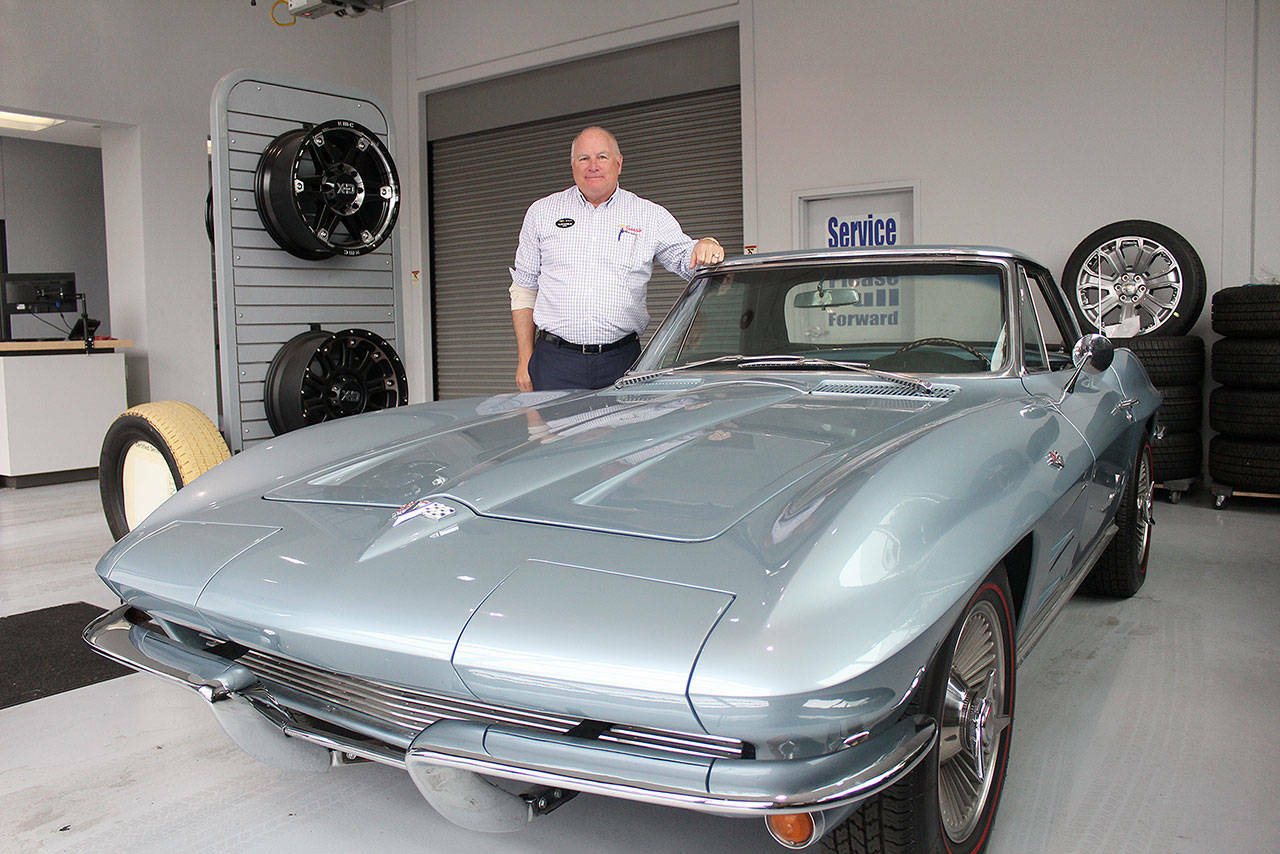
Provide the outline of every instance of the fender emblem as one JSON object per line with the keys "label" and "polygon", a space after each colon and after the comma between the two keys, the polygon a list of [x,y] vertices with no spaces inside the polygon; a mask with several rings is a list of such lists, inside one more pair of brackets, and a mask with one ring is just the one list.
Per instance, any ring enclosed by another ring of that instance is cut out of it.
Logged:
{"label": "fender emblem", "polygon": [[434,520],[439,520],[455,513],[455,509],[439,502],[428,499],[420,499],[405,505],[398,510],[392,522],[393,527],[415,518],[424,517]]}
{"label": "fender emblem", "polygon": [[1047,464],[1056,469],[1060,470],[1064,468],[1064,459],[1058,451],[1054,450],[1050,450],[1046,456],[1045,461]]}

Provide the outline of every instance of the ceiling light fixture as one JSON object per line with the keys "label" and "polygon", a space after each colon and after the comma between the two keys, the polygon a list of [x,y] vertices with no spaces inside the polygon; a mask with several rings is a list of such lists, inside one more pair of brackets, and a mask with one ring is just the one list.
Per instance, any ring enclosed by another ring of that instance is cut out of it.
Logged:
{"label": "ceiling light fixture", "polygon": [[4,111],[0,111],[0,127],[7,129],[32,132],[41,131],[64,122],[64,120],[41,116]]}

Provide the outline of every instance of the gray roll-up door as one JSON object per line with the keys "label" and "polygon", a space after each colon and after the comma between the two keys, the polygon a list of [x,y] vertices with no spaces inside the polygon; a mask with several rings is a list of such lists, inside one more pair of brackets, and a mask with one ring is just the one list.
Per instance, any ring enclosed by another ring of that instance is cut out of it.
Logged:
{"label": "gray roll-up door", "polygon": [[[715,236],[731,255],[743,252],[740,90],[734,86],[433,141],[430,145],[432,295],[437,399],[514,392],[515,347],[508,293],[512,265],[524,212],[537,198],[571,187],[570,144],[582,127],[599,124],[616,134],[625,160],[620,185],[667,208],[691,237]],[[657,264],[649,288],[650,325],[646,341],[686,285]]]}

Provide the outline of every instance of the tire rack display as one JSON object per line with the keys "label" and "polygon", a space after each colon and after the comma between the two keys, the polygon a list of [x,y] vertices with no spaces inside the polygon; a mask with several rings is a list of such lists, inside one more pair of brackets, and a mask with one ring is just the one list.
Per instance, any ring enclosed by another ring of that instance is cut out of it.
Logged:
{"label": "tire rack display", "polygon": [[[370,172],[377,196],[377,222],[364,229],[374,241],[355,240],[345,229],[324,229],[339,245],[330,248],[329,257],[305,260],[281,247],[258,211],[257,175],[265,151],[284,136],[305,145],[319,125],[336,129],[341,145],[377,139],[382,151],[394,150],[389,110],[362,91],[240,70],[222,79],[215,89],[211,106],[211,148],[213,171],[213,210],[221,403],[220,424],[233,453],[274,435],[267,413],[265,378],[271,362],[289,340],[316,327],[331,332],[359,327],[381,338],[390,350],[401,347],[403,314],[398,240],[394,233],[394,212],[379,188],[387,186],[380,164],[371,165],[349,150],[335,151],[329,163],[349,178],[357,174],[361,179],[335,182],[333,200],[344,211],[350,211]],[[292,221],[277,208],[270,228],[284,227],[297,238],[308,223],[323,225],[303,211]],[[284,175],[294,167],[279,157],[269,160],[273,179]],[[310,175],[303,174],[304,193],[312,192]],[[355,185],[355,196],[348,187],[336,187],[337,182]]]}
{"label": "tire rack display", "polygon": [[1098,330],[1109,336],[1132,336],[1152,334],[1183,335],[1190,331],[1202,310],[1207,287],[1203,265],[1192,245],[1174,230],[1159,223],[1142,220],[1125,220],[1101,227],[1086,237],[1071,254],[1065,266],[1061,281],[1084,332]]}
{"label": "tire rack display", "polygon": [[1215,504],[1220,509],[1231,495],[1280,498],[1280,285],[1248,285],[1223,289],[1214,295],[1212,303],[1212,323],[1214,331],[1226,336],[1213,344],[1211,359],[1212,378],[1221,385],[1211,391],[1209,403],[1210,426],[1217,433],[1209,443],[1209,467]]}
{"label": "tire rack display", "polygon": [[1204,341],[1198,336],[1145,335],[1135,338],[1115,340],[1116,346],[1130,349],[1143,365],[1153,384],[1164,396],[1157,418],[1164,431],[1152,443],[1154,478],[1157,485],[1168,492],[1171,503],[1176,503],[1200,476],[1202,461],[1203,380],[1205,361]]}

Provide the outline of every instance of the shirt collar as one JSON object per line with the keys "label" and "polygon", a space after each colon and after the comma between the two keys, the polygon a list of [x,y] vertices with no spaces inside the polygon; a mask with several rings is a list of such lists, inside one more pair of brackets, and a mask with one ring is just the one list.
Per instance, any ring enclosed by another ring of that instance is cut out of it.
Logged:
{"label": "shirt collar", "polygon": [[[583,206],[594,208],[588,200],[586,200],[580,189],[575,184],[570,190],[573,198]],[[614,201],[618,199],[622,191],[621,186],[615,186],[615,191],[608,199],[601,203],[600,207],[605,208],[610,207]]]}

